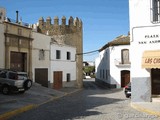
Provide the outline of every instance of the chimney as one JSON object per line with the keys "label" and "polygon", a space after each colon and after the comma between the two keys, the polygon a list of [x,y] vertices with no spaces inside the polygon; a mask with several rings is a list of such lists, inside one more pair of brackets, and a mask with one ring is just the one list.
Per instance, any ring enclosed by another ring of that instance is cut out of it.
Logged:
{"label": "chimney", "polygon": [[20,22],[18,20],[18,11],[16,11],[16,23]]}

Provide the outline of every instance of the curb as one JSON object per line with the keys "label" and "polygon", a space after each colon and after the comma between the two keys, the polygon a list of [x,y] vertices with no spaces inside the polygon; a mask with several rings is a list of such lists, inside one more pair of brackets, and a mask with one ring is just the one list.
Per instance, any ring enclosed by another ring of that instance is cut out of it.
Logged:
{"label": "curb", "polygon": [[56,100],[65,96],[70,95],[72,94],[80,91],[84,89],[79,89],[72,92],[68,93],[66,93],[64,95],[56,97],[52,97],[48,100],[44,102],[37,105],[36,104],[32,104],[19,108],[5,113],[1,115],[0,116],[0,120],[6,120],[11,117],[19,114],[30,110],[38,107],[42,105],[52,101],[55,100]]}
{"label": "curb", "polygon": [[131,102],[131,107],[141,112],[144,112],[152,115],[156,115],[156,116],[160,117],[160,112],[155,111],[153,110],[147,109],[139,105],[132,103]]}
{"label": "curb", "polygon": [[32,104],[25,106],[12,111],[7,112],[1,115],[0,116],[0,120],[5,120],[13,116],[21,113],[32,109],[36,107],[36,105]]}

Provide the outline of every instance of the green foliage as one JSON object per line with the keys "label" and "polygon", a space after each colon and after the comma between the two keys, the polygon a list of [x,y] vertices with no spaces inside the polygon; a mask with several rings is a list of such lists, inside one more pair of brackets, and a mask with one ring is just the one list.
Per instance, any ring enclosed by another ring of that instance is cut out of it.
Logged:
{"label": "green foliage", "polygon": [[85,73],[90,73],[88,74],[93,73],[95,72],[95,66],[85,66],[83,69]]}

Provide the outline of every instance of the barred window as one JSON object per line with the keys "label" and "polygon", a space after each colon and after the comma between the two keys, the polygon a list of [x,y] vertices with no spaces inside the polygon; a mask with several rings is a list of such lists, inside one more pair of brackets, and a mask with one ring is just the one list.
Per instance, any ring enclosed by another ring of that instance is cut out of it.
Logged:
{"label": "barred window", "polygon": [[151,21],[154,23],[159,23],[160,21],[160,0],[151,0]]}
{"label": "barred window", "polygon": [[61,59],[61,51],[60,50],[56,50],[56,59]]}

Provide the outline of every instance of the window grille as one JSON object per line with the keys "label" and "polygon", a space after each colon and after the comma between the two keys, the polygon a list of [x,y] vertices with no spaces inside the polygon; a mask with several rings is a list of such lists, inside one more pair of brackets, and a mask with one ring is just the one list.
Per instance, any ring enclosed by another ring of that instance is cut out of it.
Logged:
{"label": "window grille", "polygon": [[60,50],[56,50],[56,59],[60,59],[61,57],[60,58],[61,54]]}
{"label": "window grille", "polygon": [[159,23],[160,21],[160,0],[151,0],[151,22],[154,23]]}
{"label": "window grille", "polygon": [[67,60],[70,60],[71,58],[71,53],[69,52],[67,52]]}

